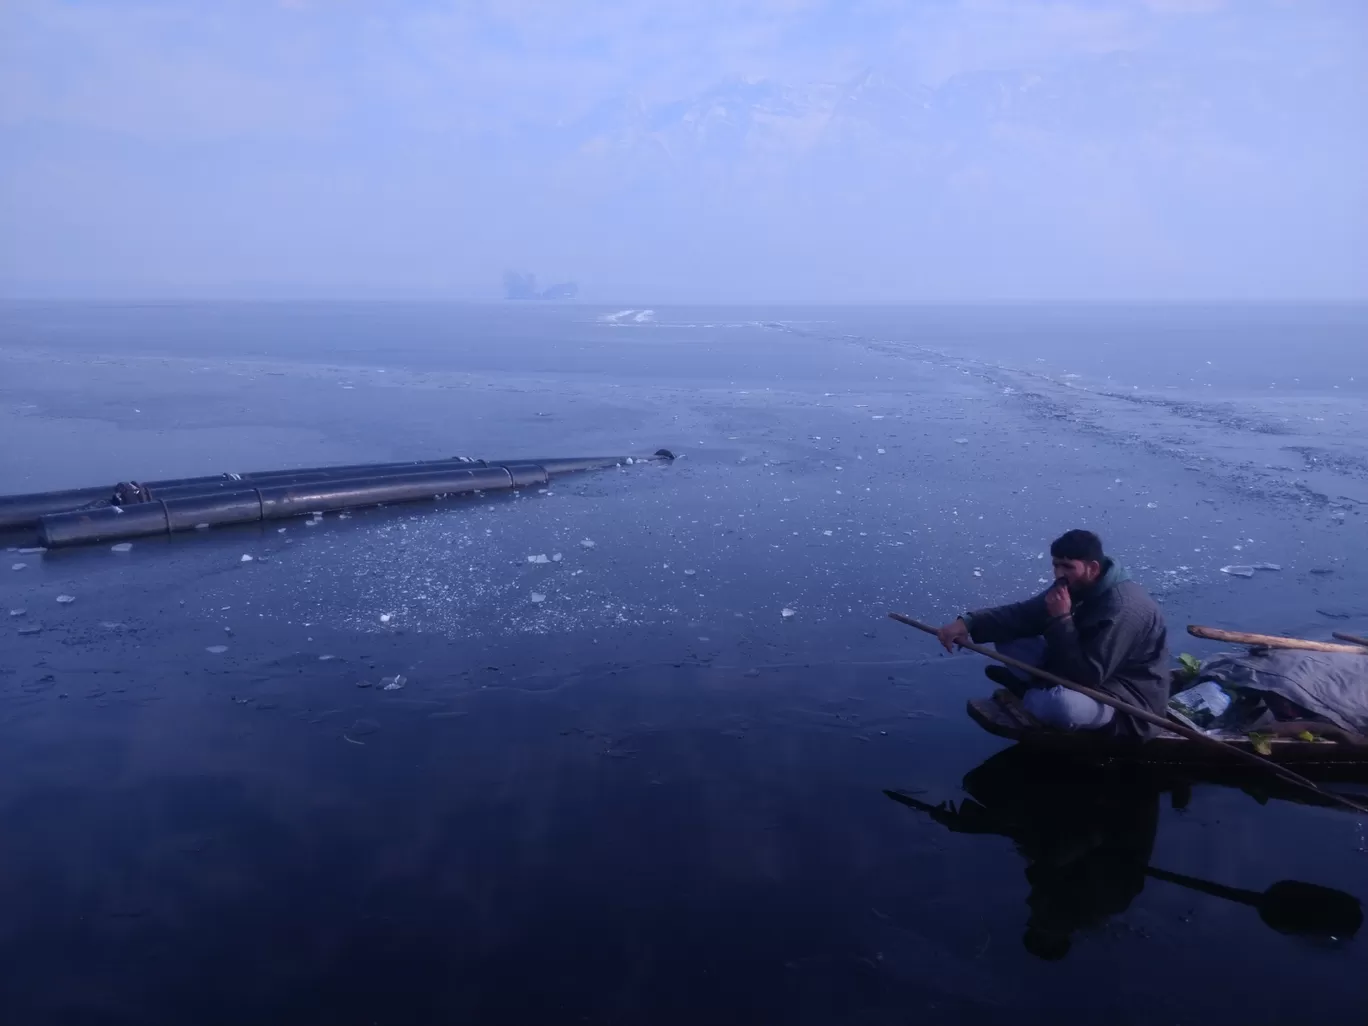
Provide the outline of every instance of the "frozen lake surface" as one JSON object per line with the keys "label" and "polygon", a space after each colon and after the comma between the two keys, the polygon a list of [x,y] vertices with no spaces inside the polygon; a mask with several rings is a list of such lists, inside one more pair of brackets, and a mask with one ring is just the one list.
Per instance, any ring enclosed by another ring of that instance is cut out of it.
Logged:
{"label": "frozen lake surface", "polygon": [[[723,309],[373,304],[4,305],[0,313],[0,493],[228,471],[386,460],[682,453],[680,460],[570,477],[518,495],[414,505],[78,550],[8,554],[0,585],[0,830],[0,941],[8,966],[0,1003],[19,1022],[908,1022],[1340,1022],[1364,1008],[1363,936],[1316,943],[1263,928],[1256,910],[1146,877],[1147,865],[1260,892],[1279,879],[1301,879],[1368,898],[1368,826],[1350,816],[1216,785],[1109,779],[1099,787],[1014,756],[964,718],[963,701],[988,689],[976,656],[939,656],[932,640],[884,619],[893,608],[932,622],[1039,588],[1052,536],[1085,525],[1166,605],[1174,653],[1215,651],[1183,634],[1187,623],[1327,637],[1333,629],[1368,633],[1368,309],[1352,306]],[[884,797],[885,788],[958,804],[966,790],[1011,811],[999,832],[961,833]],[[1283,568],[1241,579],[1220,568],[1261,561]],[[1260,987],[1230,988],[1254,966]]]}

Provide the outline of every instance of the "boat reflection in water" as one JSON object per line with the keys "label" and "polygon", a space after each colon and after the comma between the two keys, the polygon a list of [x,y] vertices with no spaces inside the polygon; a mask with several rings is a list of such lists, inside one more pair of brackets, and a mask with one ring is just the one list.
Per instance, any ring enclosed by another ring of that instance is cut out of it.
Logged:
{"label": "boat reflection in water", "polygon": [[[1150,866],[1160,815],[1161,796],[1168,792],[1175,809],[1187,806],[1193,781],[1158,768],[1136,765],[1080,770],[1080,764],[1015,746],[994,755],[966,775],[962,786],[970,797],[958,803],[949,800],[934,805],[902,792],[885,791],[890,798],[926,814],[952,831],[1009,837],[1027,862],[1029,914],[1022,942],[1028,951],[1041,959],[1056,960],[1066,957],[1075,932],[1102,926],[1109,918],[1124,913],[1151,878],[1252,906],[1265,924],[1281,933],[1330,942],[1347,940],[1361,927],[1363,916],[1360,900],[1344,891],[1298,881],[1278,881],[1260,894]],[[1277,792],[1276,797],[1302,801],[1298,793]]]}

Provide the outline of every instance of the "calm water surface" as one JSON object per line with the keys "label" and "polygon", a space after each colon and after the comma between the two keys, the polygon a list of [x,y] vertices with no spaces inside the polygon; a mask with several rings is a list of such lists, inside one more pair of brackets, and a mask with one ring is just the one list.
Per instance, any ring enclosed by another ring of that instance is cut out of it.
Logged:
{"label": "calm water surface", "polygon": [[[0,1019],[23,1023],[462,1022],[1360,1022],[1368,997],[1361,935],[1291,933],[1273,909],[1248,902],[1280,880],[1300,880],[1368,899],[1365,822],[1252,786],[1056,765],[1023,756],[970,724],[962,704],[988,686],[973,656],[950,657],[883,615],[896,608],[933,622],[1037,588],[1049,539],[1069,526],[1091,526],[1166,606],[1176,651],[1213,652],[1181,634],[1190,622],[1317,635],[1368,628],[1363,509],[1368,500],[1368,314],[1360,307],[617,309],[577,306],[13,304],[0,309],[0,492],[196,473],[465,454],[497,457],[681,451],[680,461],[561,480],[538,492],[136,542],[131,551],[5,552],[0,625],[0,942]],[[1219,568],[1259,560],[1284,568],[1242,580]]]}

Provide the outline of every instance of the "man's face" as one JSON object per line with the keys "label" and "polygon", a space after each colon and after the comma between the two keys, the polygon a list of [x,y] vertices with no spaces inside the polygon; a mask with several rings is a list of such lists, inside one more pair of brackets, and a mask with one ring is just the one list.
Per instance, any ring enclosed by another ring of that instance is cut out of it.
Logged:
{"label": "man's face", "polygon": [[1053,569],[1056,579],[1062,579],[1066,581],[1071,592],[1076,592],[1095,583],[1101,575],[1101,564],[1095,561],[1087,561],[1058,558],[1053,558]]}

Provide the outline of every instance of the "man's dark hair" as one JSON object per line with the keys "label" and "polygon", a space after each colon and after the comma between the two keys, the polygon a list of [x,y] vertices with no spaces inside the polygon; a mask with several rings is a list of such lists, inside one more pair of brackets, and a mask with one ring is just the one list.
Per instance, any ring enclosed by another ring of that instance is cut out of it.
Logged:
{"label": "man's dark hair", "polygon": [[1079,529],[1067,531],[1052,543],[1050,551],[1053,558],[1102,563],[1104,559],[1103,545],[1098,535],[1090,531]]}

